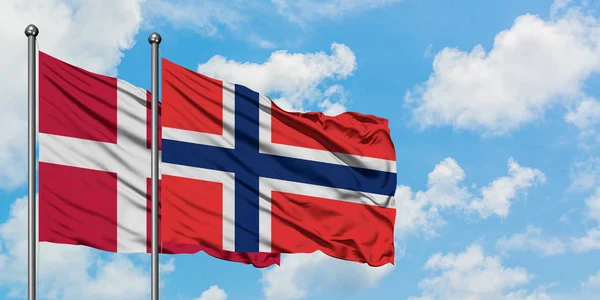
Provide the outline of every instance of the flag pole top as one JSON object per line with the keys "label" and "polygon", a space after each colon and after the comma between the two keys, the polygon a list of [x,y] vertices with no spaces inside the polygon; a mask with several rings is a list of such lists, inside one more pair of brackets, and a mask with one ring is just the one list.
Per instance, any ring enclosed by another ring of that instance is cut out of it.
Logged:
{"label": "flag pole top", "polygon": [[[39,31],[38,29],[35,25],[31,24],[27,26],[24,32],[27,37],[32,36],[37,37],[38,33],[39,35]],[[159,38],[160,40],[160,35]]]}
{"label": "flag pole top", "polygon": [[150,44],[160,44],[162,40],[162,39],[159,33],[154,32],[150,34],[148,40]]}

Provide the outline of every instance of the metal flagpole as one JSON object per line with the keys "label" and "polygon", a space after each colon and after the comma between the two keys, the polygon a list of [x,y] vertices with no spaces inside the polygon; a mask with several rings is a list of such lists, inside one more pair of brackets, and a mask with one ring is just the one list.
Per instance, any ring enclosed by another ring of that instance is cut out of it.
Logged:
{"label": "metal flagpole", "polygon": [[152,258],[151,263],[152,276],[151,293],[151,300],[159,300],[159,260],[158,245],[159,241],[158,232],[158,184],[159,174],[158,169],[159,165],[158,156],[158,62],[159,64],[158,53],[159,45],[162,39],[157,32],[150,34],[148,40],[151,45],[151,79],[152,97],[151,108],[152,112],[151,133],[152,137],[151,148],[151,162],[152,166],[151,170],[152,188],[152,192],[151,196],[152,202],[152,233],[151,254]]}
{"label": "metal flagpole", "polygon": [[37,229],[36,218],[37,207],[36,209],[36,128],[36,80],[37,76],[36,71],[36,38],[39,32],[38,28],[32,24],[25,28],[25,34],[28,39],[28,133],[28,300],[36,300],[36,248],[37,238],[36,233]]}

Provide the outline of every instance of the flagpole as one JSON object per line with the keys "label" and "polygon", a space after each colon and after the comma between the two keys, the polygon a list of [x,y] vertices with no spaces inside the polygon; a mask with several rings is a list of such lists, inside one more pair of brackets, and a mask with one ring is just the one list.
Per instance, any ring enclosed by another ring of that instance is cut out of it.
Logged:
{"label": "flagpole", "polygon": [[152,112],[151,133],[152,137],[151,148],[151,159],[152,169],[151,167],[152,191],[151,197],[152,201],[152,233],[151,254],[152,258],[151,263],[152,274],[151,295],[152,300],[159,300],[159,260],[158,245],[159,241],[158,230],[158,177],[159,175],[158,146],[158,62],[159,64],[158,53],[159,45],[162,39],[158,33],[154,32],[149,36],[148,40],[151,45],[151,79],[152,97],[151,108]]}
{"label": "flagpole", "polygon": [[28,39],[28,134],[28,300],[36,300],[36,246],[37,240],[36,231],[37,227],[36,222],[36,145],[36,68],[36,38],[39,32],[38,28],[32,24],[27,26],[24,32]]}

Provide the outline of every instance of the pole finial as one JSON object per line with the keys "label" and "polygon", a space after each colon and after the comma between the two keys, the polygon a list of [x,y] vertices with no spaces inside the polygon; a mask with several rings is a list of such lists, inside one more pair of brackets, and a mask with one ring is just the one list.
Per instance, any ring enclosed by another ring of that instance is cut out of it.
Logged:
{"label": "pole finial", "polygon": [[38,33],[39,35],[39,31],[38,29],[35,25],[31,24],[27,26],[24,32],[27,37],[32,36],[37,37]]}
{"label": "pole finial", "polygon": [[148,40],[150,44],[160,44],[162,40],[162,39],[159,33],[154,32],[150,34]]}

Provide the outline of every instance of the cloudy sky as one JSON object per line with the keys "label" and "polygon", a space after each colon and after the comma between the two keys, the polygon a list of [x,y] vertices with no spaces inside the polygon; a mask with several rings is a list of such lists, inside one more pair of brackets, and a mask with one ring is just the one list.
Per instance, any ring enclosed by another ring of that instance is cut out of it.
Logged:
{"label": "cloudy sky", "polygon": [[[0,128],[0,299],[24,298],[26,294],[26,39],[22,30],[31,22],[40,28],[38,43],[40,50],[94,72],[115,76],[149,90],[150,50],[146,37],[154,30],[162,34],[161,55],[188,68],[267,93],[287,110],[322,111],[328,114],[356,111],[388,118],[397,153],[398,174],[396,236],[397,264],[376,268],[329,258],[319,253],[282,257],[282,266],[263,269],[218,260],[203,254],[161,257],[162,299],[224,300],[251,299],[283,300],[309,299],[598,299],[600,284],[600,2],[588,0],[456,0],[263,0],[174,0],[3,0],[0,4],[0,91]],[[123,299],[149,299],[150,280],[149,255],[113,255],[82,247],[45,244],[40,245],[39,283],[42,299]]]}

